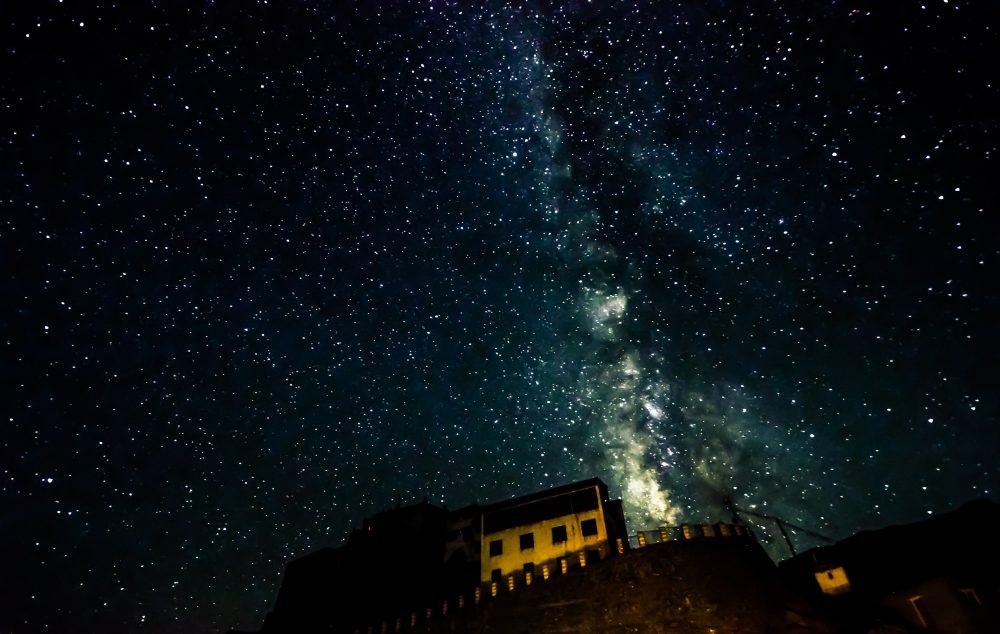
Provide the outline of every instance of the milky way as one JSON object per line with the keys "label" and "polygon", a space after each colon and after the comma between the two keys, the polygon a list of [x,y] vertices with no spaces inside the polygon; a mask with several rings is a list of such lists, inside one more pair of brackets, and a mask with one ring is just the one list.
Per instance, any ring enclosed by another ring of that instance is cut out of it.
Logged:
{"label": "milky way", "polygon": [[[948,510],[972,498],[997,496],[998,248],[995,193],[1000,85],[991,63],[1000,23],[994,3],[722,3],[296,2],[267,3],[26,3],[3,16],[2,158],[5,430],[0,441],[0,630],[205,632],[260,626],[289,559],[338,543],[367,515],[423,499],[455,509],[598,475],[623,499],[631,529],[728,518],[721,499],[835,537]],[[788,556],[772,524],[754,524],[772,557]]]}

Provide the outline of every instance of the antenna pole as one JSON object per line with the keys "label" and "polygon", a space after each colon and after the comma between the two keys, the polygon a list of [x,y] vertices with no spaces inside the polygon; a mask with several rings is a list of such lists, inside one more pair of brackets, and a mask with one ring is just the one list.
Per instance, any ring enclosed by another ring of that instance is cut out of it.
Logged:
{"label": "antenna pole", "polygon": [[792,541],[784,526],[784,523],[779,518],[773,518],[786,542],[793,558],[797,555]]}
{"label": "antenna pole", "polygon": [[786,522],[777,517],[743,509],[736,507],[730,496],[725,496],[723,499],[723,506],[733,514],[733,523],[740,523],[739,513],[742,513],[763,519],[771,520],[775,522],[787,545],[793,558],[797,554],[789,534],[786,529],[786,524],[795,530],[828,542],[834,541],[826,536],[792,523]]}

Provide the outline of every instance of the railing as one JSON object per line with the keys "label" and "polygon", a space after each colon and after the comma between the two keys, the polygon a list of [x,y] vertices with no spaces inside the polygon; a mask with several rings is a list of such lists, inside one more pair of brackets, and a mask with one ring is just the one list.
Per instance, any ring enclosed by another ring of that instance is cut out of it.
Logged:
{"label": "railing", "polygon": [[752,530],[747,526],[736,524],[720,523],[713,524],[685,524],[674,526],[661,526],[656,529],[640,531],[629,536],[629,543],[632,548],[641,548],[650,544],[674,541],[684,541],[708,538],[745,538],[753,536]]}
{"label": "railing", "polygon": [[[412,630],[420,625],[429,630],[434,621],[477,606],[487,600],[514,593],[538,583],[544,583],[555,577],[582,571],[595,564],[586,560],[585,552],[580,552],[571,566],[569,557],[558,559],[558,568],[550,568],[549,564],[540,565],[541,574],[526,572],[507,575],[503,582],[494,581],[480,584],[468,592],[443,600],[435,606],[412,611],[408,614],[354,629],[352,634],[386,634]],[[742,525],[718,523],[714,524],[685,524],[674,526],[661,526],[655,529],[639,531],[624,538],[618,538],[609,544],[619,556],[628,550],[639,549],[658,543],[711,539],[726,540],[740,540],[753,538],[751,529]]]}

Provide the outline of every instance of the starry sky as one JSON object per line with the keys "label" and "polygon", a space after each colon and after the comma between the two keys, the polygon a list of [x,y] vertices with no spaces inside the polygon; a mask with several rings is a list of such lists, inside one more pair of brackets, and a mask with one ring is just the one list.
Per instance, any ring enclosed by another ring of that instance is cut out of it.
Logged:
{"label": "starry sky", "polygon": [[[420,1],[88,2],[44,0],[0,8],[0,175],[4,421],[0,450],[0,631],[217,632],[232,627],[257,628],[275,596],[285,562],[317,548],[338,545],[366,515],[423,499],[455,509],[598,475],[623,499],[631,530],[678,522],[725,519],[721,497],[835,537],[948,510],[974,497],[997,497],[1000,242],[996,217],[1000,80],[990,59],[1000,43],[997,3],[938,0],[903,2]],[[759,535],[775,558],[788,555],[771,525],[759,524]]]}

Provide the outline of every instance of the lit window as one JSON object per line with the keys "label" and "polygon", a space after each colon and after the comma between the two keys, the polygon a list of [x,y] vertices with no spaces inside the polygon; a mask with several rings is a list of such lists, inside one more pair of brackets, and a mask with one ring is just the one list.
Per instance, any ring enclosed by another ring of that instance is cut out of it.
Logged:
{"label": "lit window", "polygon": [[534,542],[533,533],[528,533],[520,535],[520,550],[522,551],[534,548]]}
{"label": "lit window", "polygon": [[490,556],[492,557],[501,555],[503,552],[503,544],[502,540],[494,540],[490,542],[489,548]]}
{"label": "lit window", "polygon": [[585,537],[590,536],[596,536],[598,533],[597,523],[596,519],[588,519],[581,522],[582,535]]}
{"label": "lit window", "polygon": [[851,588],[850,583],[845,569],[841,566],[815,572],[814,575],[820,590],[825,594],[834,595],[850,592]]}
{"label": "lit window", "polygon": [[565,525],[561,525],[552,528],[552,540],[553,544],[563,543],[568,541],[566,526]]}

